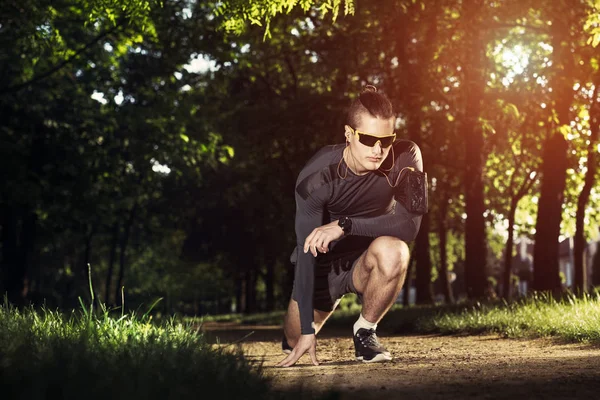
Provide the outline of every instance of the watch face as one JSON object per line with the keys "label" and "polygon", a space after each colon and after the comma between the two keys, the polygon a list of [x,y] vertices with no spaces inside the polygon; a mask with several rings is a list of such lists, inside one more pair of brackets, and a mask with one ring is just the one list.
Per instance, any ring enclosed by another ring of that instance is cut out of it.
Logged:
{"label": "watch face", "polygon": [[341,217],[338,223],[339,225],[343,230],[346,234],[350,229],[351,225],[351,220],[347,217]]}

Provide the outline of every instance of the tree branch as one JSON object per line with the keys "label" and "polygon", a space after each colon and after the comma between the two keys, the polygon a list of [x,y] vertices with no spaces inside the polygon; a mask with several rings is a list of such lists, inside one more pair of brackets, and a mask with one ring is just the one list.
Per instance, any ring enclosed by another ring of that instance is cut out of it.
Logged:
{"label": "tree branch", "polygon": [[0,95],[17,92],[46,78],[52,75],[76,59],[80,55],[104,38],[118,30],[121,27],[130,19],[123,17],[115,26],[101,33],[95,37],[89,42],[76,51],[74,54],[46,71],[34,77],[29,80],[16,85],[10,86],[0,89]]}
{"label": "tree branch", "polygon": [[519,190],[516,197],[520,200],[523,197],[529,192],[535,181],[536,175],[537,177],[537,172],[533,172],[533,176],[530,175],[532,174],[529,174]]}

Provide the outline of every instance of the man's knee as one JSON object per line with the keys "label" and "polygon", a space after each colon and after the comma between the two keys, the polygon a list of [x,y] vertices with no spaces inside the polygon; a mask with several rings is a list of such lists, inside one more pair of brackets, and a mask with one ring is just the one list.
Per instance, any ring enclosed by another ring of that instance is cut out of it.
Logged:
{"label": "man's knee", "polygon": [[375,268],[377,268],[380,273],[391,279],[399,277],[406,272],[410,256],[408,246],[405,242],[397,238],[389,236],[383,236],[375,239],[370,245],[368,250],[372,255],[376,263]]}

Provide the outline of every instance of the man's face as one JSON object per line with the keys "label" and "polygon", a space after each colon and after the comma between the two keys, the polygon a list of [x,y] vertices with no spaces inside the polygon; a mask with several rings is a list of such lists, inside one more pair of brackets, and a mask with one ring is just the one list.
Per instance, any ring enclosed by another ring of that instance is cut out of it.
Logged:
{"label": "man's face", "polygon": [[[380,119],[367,115],[362,114],[359,125],[355,127],[345,126],[346,137],[349,139],[349,146],[351,154],[348,154],[347,162],[356,173],[361,174],[378,169],[386,158],[392,146],[382,146],[382,142],[391,140],[385,138],[394,134],[394,118],[386,119]],[[368,134],[372,136],[381,137],[383,141],[378,141],[371,147],[360,142],[359,137],[356,132]]]}

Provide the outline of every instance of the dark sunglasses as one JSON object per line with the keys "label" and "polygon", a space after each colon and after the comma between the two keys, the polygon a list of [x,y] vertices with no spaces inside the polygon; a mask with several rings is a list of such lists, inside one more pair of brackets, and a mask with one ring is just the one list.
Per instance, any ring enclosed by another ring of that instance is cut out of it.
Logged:
{"label": "dark sunglasses", "polygon": [[380,143],[382,148],[386,148],[392,145],[396,137],[395,133],[391,135],[385,136],[376,136],[359,131],[350,127],[351,131],[358,136],[359,142],[369,147],[374,147],[378,141]]}

